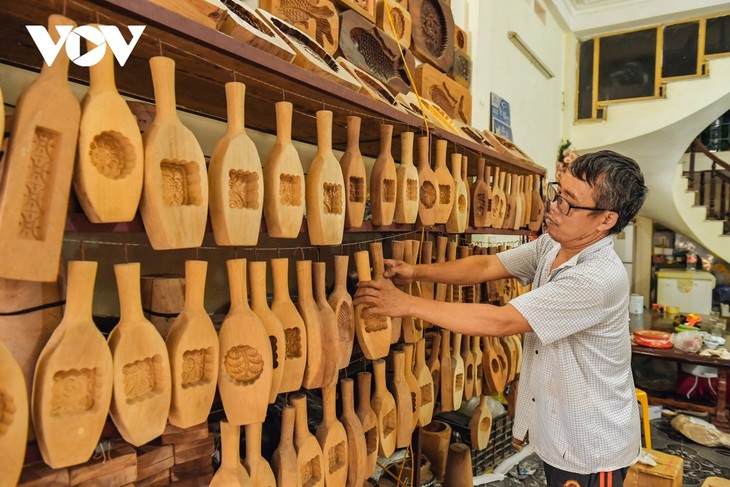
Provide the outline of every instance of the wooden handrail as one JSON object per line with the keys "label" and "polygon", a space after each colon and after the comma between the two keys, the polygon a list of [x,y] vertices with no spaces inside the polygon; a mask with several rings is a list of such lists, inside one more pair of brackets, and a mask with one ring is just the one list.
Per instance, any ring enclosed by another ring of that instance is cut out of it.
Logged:
{"label": "wooden handrail", "polygon": [[721,159],[715,154],[707,149],[697,137],[692,143],[693,147],[706,156],[716,164],[720,166],[724,169],[730,171],[730,164],[729,164]]}

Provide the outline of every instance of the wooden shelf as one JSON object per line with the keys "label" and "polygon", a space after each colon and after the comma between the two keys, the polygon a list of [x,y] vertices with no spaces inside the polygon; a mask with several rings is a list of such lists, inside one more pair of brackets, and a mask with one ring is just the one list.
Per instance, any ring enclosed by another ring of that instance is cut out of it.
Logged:
{"label": "wooden shelf", "polygon": [[[143,222],[139,212],[131,222],[102,224],[93,223],[82,213],[69,213],[67,216],[65,232],[70,233],[145,233]],[[365,221],[361,227],[357,228],[345,229],[345,234],[376,233],[406,233],[421,229],[415,224],[394,224],[386,226],[374,226],[371,221]],[[526,230],[519,230],[469,227],[461,234],[469,234],[531,236],[537,236],[539,233]],[[435,225],[428,227],[428,231],[436,233],[447,233],[444,225]],[[307,223],[305,218],[299,234],[307,234]],[[263,235],[267,233],[265,222],[262,218],[260,230]],[[212,227],[208,218],[206,233],[212,233]]]}
{"label": "wooden shelf", "polygon": [[[78,24],[99,23],[117,25],[126,34],[126,26],[142,24],[147,26],[125,66],[116,68],[116,81],[121,93],[144,101],[153,102],[153,89],[148,61],[150,57],[163,54],[176,61],[176,93],[178,108],[209,117],[225,121],[226,111],[224,84],[236,78],[247,85],[245,122],[249,128],[275,134],[275,102],[285,99],[294,104],[293,139],[316,145],[315,111],[325,108],[334,111],[333,146],[342,151],[346,144],[346,116],[354,114],[362,117],[361,150],[367,156],[375,157],[379,150],[379,124],[391,122],[394,126],[393,154],[400,155],[400,132],[408,130],[425,133],[421,119],[349,89],[228,36],[199,24],[145,0],[29,0],[21,2],[3,2],[3,28],[0,32],[0,62],[35,70],[40,70],[42,58],[25,27],[29,24],[46,25],[48,14],[63,13]],[[430,133],[449,142],[449,151],[469,155],[469,174],[475,174],[477,157],[485,157],[490,163],[520,174],[532,173],[547,174],[545,169],[497,152],[468,138],[435,128]],[[88,69],[70,64],[70,78],[77,82],[88,83]]]}

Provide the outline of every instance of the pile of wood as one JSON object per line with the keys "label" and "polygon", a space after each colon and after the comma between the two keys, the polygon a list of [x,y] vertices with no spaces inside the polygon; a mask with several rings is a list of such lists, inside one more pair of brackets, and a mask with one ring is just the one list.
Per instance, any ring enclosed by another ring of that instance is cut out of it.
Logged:
{"label": "pile of wood", "polygon": [[162,445],[171,445],[173,450],[173,463],[170,474],[170,482],[180,487],[188,487],[208,485],[213,475],[212,459],[211,457],[215,450],[215,443],[213,434],[208,430],[208,423],[206,422],[190,428],[182,429],[169,424],[161,438]]}

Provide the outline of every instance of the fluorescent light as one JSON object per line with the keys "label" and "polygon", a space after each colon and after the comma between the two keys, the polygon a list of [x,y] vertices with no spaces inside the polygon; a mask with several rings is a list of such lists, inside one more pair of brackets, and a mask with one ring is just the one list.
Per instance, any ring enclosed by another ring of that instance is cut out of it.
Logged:
{"label": "fluorescent light", "polygon": [[554,73],[544,64],[517,33],[513,31],[508,31],[508,38],[527,58],[548,80],[555,77]]}

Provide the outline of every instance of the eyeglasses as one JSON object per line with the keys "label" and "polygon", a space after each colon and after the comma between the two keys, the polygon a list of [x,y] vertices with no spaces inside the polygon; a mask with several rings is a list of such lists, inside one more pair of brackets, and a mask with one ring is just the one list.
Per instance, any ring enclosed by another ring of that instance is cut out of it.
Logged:
{"label": "eyeglasses", "polygon": [[557,201],[557,208],[563,215],[568,216],[573,209],[579,210],[600,211],[613,211],[608,209],[593,207],[586,207],[574,205],[570,203],[558,192],[557,188],[558,182],[552,182],[547,184],[546,201],[547,205]]}

